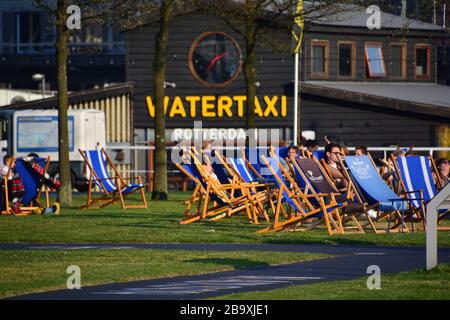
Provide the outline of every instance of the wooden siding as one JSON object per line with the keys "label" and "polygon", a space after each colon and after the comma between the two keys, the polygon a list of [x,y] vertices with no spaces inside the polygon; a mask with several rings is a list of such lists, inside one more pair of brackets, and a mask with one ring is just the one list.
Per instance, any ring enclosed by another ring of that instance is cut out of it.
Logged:
{"label": "wooden siding", "polygon": [[[166,87],[166,95],[171,97],[178,96],[199,95],[197,96],[212,95],[218,96],[223,95],[232,96],[245,94],[245,80],[242,70],[236,80],[225,88],[209,89],[197,82],[189,72],[187,60],[190,46],[198,36],[207,31],[220,31],[225,32],[234,38],[239,44],[244,55],[245,47],[243,39],[227,27],[207,19],[203,16],[188,16],[180,20],[176,20],[172,23],[169,38],[168,63],[166,77],[166,82],[176,82],[176,88]],[[153,119],[149,117],[145,98],[152,95],[152,65],[154,53],[154,44],[155,26],[146,26],[145,27],[127,32],[127,40],[126,79],[135,83],[134,109],[135,127],[153,127]],[[271,49],[258,48],[256,65],[257,73],[256,80],[262,85],[257,90],[257,95],[261,97],[265,95],[284,95],[289,93],[287,89],[291,86],[294,78],[292,56],[288,54],[274,54]],[[281,127],[285,125],[287,119],[292,118],[292,113],[288,109],[288,117],[257,119],[258,126],[275,127]],[[167,128],[193,127],[193,120],[202,120],[197,117],[196,119],[167,118]],[[227,127],[245,127],[245,118],[231,117],[226,119]],[[224,124],[224,119],[210,118],[202,124],[206,127],[217,127]],[[292,94],[288,98],[288,106],[292,104]]]}
{"label": "wooden siding", "polygon": [[[443,121],[437,117],[434,118],[409,112],[399,112],[380,107],[372,107],[362,104],[345,103],[315,96],[302,95],[301,104],[301,130],[316,130],[318,140],[323,141],[324,135],[339,135],[351,145],[366,144],[373,146],[385,146],[393,144],[423,146],[434,145],[433,135],[434,127]],[[245,95],[244,74],[240,73],[236,81],[223,89],[207,89],[197,82],[189,73],[187,59],[189,49],[193,41],[201,34],[208,31],[222,31],[232,36],[239,44],[245,54],[245,46],[242,38],[225,26],[204,16],[187,16],[172,23],[169,38],[168,63],[166,81],[176,83],[176,88],[166,87],[166,95],[170,97],[193,95],[201,96],[206,95]],[[145,98],[152,95],[152,65],[154,53],[154,36],[156,32],[155,26],[148,25],[139,29],[128,31],[126,38],[127,47],[126,70],[126,79],[135,83],[134,108],[134,127],[139,128],[153,128],[153,120],[149,117]],[[256,96],[271,95],[287,95],[287,118],[279,118],[257,119],[257,126],[264,128],[292,128],[293,118],[293,59],[291,53],[274,53],[270,48],[257,48],[256,78],[261,84]],[[365,42],[382,42],[388,75],[390,71],[389,62],[391,58],[390,44],[401,42],[398,37],[387,38],[385,33],[375,32],[369,34],[360,34],[361,30],[345,29],[342,33],[336,28],[327,31],[317,28],[305,34],[304,53],[301,66],[301,78],[308,80],[311,69],[310,60],[310,39],[328,40],[330,45],[329,72],[329,81],[338,80],[337,45],[338,41],[356,41],[356,81],[366,81],[365,73],[364,48]],[[407,41],[407,81],[413,81],[414,73],[414,43],[432,43],[431,58],[431,82],[435,79],[436,44],[439,39],[436,34],[420,32],[413,34]],[[245,126],[245,118],[212,118],[204,119],[203,126],[213,128],[240,128]],[[192,128],[194,119],[188,118],[167,118],[167,128]],[[280,33],[280,42],[289,43],[289,37]]]}
{"label": "wooden siding", "polygon": [[394,145],[424,147],[436,144],[433,138],[434,127],[441,123],[432,118],[422,115],[407,114],[355,103],[344,102],[312,96],[303,95],[301,110],[301,130],[312,130],[316,132],[316,139],[323,142],[325,135],[332,135],[339,136],[351,146],[355,146],[359,144],[363,144],[375,147],[380,147]]}

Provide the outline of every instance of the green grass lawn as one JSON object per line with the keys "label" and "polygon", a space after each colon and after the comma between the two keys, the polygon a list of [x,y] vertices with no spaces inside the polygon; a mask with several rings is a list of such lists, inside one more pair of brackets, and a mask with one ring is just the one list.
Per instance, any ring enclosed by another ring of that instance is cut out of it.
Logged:
{"label": "green grass lawn", "polygon": [[[352,234],[328,236],[325,230],[314,230],[306,232],[281,232],[273,234],[258,234],[254,232],[266,225],[251,225],[243,215],[239,215],[213,222],[206,221],[185,225],[179,224],[185,206],[182,201],[191,195],[178,192],[169,194],[169,201],[149,201],[149,209],[133,209],[123,210],[117,205],[95,210],[63,209],[60,216],[30,216],[26,217],[0,216],[0,242],[45,242],[50,243],[57,242],[61,243],[118,242],[173,243],[315,243],[342,244],[379,245],[425,245],[425,232],[420,232],[405,234]],[[450,247],[450,232],[439,232],[439,245]],[[80,206],[85,199],[85,194],[74,198],[74,206]]]}
{"label": "green grass lawn", "polygon": [[69,265],[78,265],[81,270],[81,286],[117,282],[166,277],[180,275],[189,275],[207,273],[251,267],[278,264],[297,261],[304,261],[327,257],[323,254],[264,252],[223,252],[156,250],[147,250],[126,249],[120,250],[28,250],[0,251],[0,298],[28,293],[46,291],[66,288],[67,275],[66,270]]}
{"label": "green grass lawn", "polygon": [[215,298],[216,299],[228,299],[281,300],[298,300],[325,299],[354,300],[359,299],[394,300],[429,299],[431,300],[450,299],[450,264],[443,264],[430,271],[422,270],[381,276],[381,289],[377,290],[369,290],[366,285],[367,278],[361,278],[350,281],[340,281],[328,282],[299,286],[291,286],[286,288],[262,292],[251,292],[228,295]]}

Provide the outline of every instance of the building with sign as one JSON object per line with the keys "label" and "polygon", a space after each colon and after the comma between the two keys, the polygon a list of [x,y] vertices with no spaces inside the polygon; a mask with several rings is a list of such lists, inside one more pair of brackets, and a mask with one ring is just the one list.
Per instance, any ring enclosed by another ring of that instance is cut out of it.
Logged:
{"label": "building with sign", "polygon": [[[317,140],[322,141],[325,135],[339,136],[349,145],[366,144],[372,146],[408,145],[421,146],[436,146],[448,143],[450,116],[450,87],[436,84],[437,49],[449,36],[443,27],[390,14],[381,13],[381,30],[369,30],[366,25],[368,15],[363,8],[351,7],[348,11],[330,16],[307,19],[301,62],[301,130],[314,132]],[[169,38],[165,104],[167,117],[167,140],[180,136],[194,127],[194,121],[202,121],[202,126],[207,131],[237,134],[245,125],[245,83],[242,68],[242,57],[245,53],[244,39],[214,17],[194,13],[172,21]],[[294,62],[290,52],[278,53],[270,44],[257,47],[256,72],[257,100],[255,109],[258,129],[274,129],[283,141],[291,141],[293,136],[293,96]],[[134,124],[137,141],[151,141],[153,133],[152,65],[154,54],[154,41],[158,24],[147,24],[138,28],[126,31],[126,80],[134,83]],[[289,45],[289,34],[281,30],[275,40]]]}

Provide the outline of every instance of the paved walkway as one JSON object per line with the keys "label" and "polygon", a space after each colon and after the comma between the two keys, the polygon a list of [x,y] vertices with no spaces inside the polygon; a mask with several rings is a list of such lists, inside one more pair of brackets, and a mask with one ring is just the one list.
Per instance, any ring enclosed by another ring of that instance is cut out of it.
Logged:
{"label": "paved walkway", "polygon": [[[252,250],[267,251],[303,252],[335,254],[335,257],[320,260],[292,263],[283,265],[258,267],[194,276],[186,276],[85,287],[79,290],[62,290],[21,296],[14,299],[133,299],[137,300],[146,299],[201,299],[233,293],[276,289],[292,285],[307,284],[325,281],[340,280],[348,280],[369,275],[366,272],[368,265],[378,265],[381,269],[382,274],[412,270],[425,267],[425,248],[417,247],[396,247],[323,245],[285,244],[128,244],[107,243],[91,244],[0,244],[0,250],[57,250],[116,249],[120,250],[133,249],[199,250],[220,251]],[[441,248],[439,254],[440,262],[450,263],[450,248]]]}

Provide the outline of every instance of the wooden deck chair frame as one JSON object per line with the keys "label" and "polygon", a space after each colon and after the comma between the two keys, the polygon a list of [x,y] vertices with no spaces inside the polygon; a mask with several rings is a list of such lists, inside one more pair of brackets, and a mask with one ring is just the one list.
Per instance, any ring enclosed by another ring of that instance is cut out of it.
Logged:
{"label": "wooden deck chair frame", "polygon": [[[247,187],[239,189],[244,192],[252,202],[252,211],[254,223],[258,225],[258,218],[261,217],[265,219],[266,221],[270,221],[269,215],[267,213],[265,206],[270,195],[270,188],[266,184],[258,183],[259,182],[250,183],[246,182],[235,169],[232,165],[229,164],[225,158],[221,155],[219,151],[215,150],[215,156],[220,162],[224,167],[228,173],[232,178],[232,184],[237,184],[235,185],[243,184]],[[266,190],[263,191],[259,191],[256,189],[260,187]]]}
{"label": "wooden deck chair frame", "polygon": [[[12,156],[10,164],[6,175],[3,179],[4,191],[3,189],[5,200],[5,210],[2,210],[1,213],[3,215],[7,215],[24,216],[32,214],[35,209],[42,208],[39,206],[27,206],[27,205],[19,207],[21,212],[15,215],[12,210],[10,205],[11,203],[9,197],[8,178],[12,170],[11,165],[15,160],[16,162],[16,157]],[[49,194],[48,187],[43,184],[42,183],[37,194],[36,201],[39,203],[41,197],[44,192],[44,196],[45,194],[45,199],[46,207],[50,206]],[[45,163],[45,170],[47,173],[50,162],[50,157],[47,157]]]}
{"label": "wooden deck chair frame", "polygon": [[[191,180],[195,183],[195,186],[192,194],[190,198],[185,201],[186,207],[183,213],[184,217],[180,222],[180,224],[188,224],[196,221],[202,219],[201,210],[201,205],[204,199],[205,195],[205,191],[202,185],[195,176],[192,176],[189,172],[185,170],[183,166],[175,162],[175,166],[184,174]],[[193,207],[195,211],[192,213],[191,211]],[[205,216],[202,217],[205,218]]]}
{"label": "wooden deck chair frame", "polygon": [[[395,222],[392,227],[388,230],[384,230],[384,231],[377,229],[376,233],[400,232],[401,224],[401,214],[399,210],[394,210],[391,212],[387,212],[383,214],[380,214],[379,210],[379,204],[375,204],[371,205],[364,201],[359,189],[355,184],[353,179],[348,171],[349,170],[344,163],[344,156],[338,156],[340,164],[343,169],[341,172],[348,181],[347,194],[355,197],[364,207],[367,212],[370,210],[376,210],[377,214],[377,219],[376,217],[375,222],[379,222],[390,218],[392,213],[394,217]],[[368,153],[367,156],[370,160],[375,169],[377,168],[372,158],[370,153]],[[405,223],[404,228],[405,232],[409,232],[408,228]],[[382,179],[377,169],[375,170],[378,174],[381,180]],[[372,223],[374,221],[371,219]]]}
{"label": "wooden deck chair frame", "polygon": [[[226,162],[223,158],[218,151],[214,150],[215,154],[228,173],[232,179],[229,184],[216,183],[219,182],[214,179],[213,182],[215,184],[220,188],[224,188],[226,192],[228,192],[231,200],[242,199],[247,198],[246,210],[249,221],[253,223],[258,224],[258,216],[264,216],[264,218],[268,219],[268,215],[265,215],[264,203],[267,196],[264,192],[258,192],[252,193],[255,189],[256,185],[252,183],[248,183],[240,179],[236,176],[233,176],[234,172],[230,166]],[[228,216],[231,216],[238,212],[229,212],[231,213],[219,215],[211,219],[213,221],[221,219]],[[243,196],[236,197],[235,194],[236,191],[240,191]],[[247,208],[248,203],[251,213],[251,214],[248,213]],[[207,155],[206,157],[205,157],[207,161],[212,162]],[[192,152],[196,152],[195,155],[199,155],[194,148]],[[204,170],[201,167],[200,171]]]}
{"label": "wooden deck chair frame", "polygon": [[[296,183],[282,165],[280,166],[279,160],[275,158],[280,170],[284,170],[283,174],[287,174],[286,178],[294,187],[293,189],[289,189],[281,179],[270,163],[264,155],[260,156],[264,163],[278,182],[279,186],[277,193],[275,205],[275,212],[273,222],[271,226],[257,231],[258,233],[277,232],[298,224],[315,217],[319,213],[323,213],[323,215],[328,233],[331,235],[334,233],[340,233],[340,227],[330,216],[328,211],[333,205],[332,201],[330,205],[325,205],[322,198],[317,200],[321,201],[321,207],[317,208],[308,200],[316,195],[306,194],[296,185]],[[288,195],[291,200],[297,208],[299,210],[293,214],[286,217],[286,220],[282,221],[281,218],[284,194]],[[330,224],[333,224],[335,230],[334,232]],[[330,198],[334,198],[332,194]],[[303,232],[307,230],[299,230]]]}
{"label": "wooden deck chair frame", "polygon": [[[185,209],[183,214],[184,218],[180,222],[180,224],[188,224],[205,219],[220,216],[220,217],[232,215],[235,210],[242,211],[243,208],[232,208],[227,204],[221,205],[214,202],[211,208],[209,193],[210,190],[205,189],[200,181],[183,167],[181,164],[175,163],[176,167],[190,179],[195,183],[195,188],[190,198],[185,203],[187,207]],[[196,149],[191,149],[196,156],[200,154]],[[190,151],[185,154],[191,159]],[[206,195],[208,191],[208,197]]]}
{"label": "wooden deck chair frame", "polygon": [[[198,151],[191,149],[189,155],[196,166],[207,187],[205,189],[202,185],[198,190],[204,193],[203,197],[199,198],[198,209],[195,213],[190,215],[187,220],[182,221],[183,225],[192,222],[209,218],[212,221],[231,216],[240,212],[245,211],[249,220],[253,221],[252,211],[253,199],[249,199],[248,195],[245,191],[245,188],[249,188],[250,184],[229,184],[225,185],[210,176],[203,170],[201,161],[198,158]],[[210,194],[213,193],[221,199],[224,204],[218,204],[211,200]],[[243,191],[242,196],[234,197],[232,194],[235,189],[239,189]],[[177,164],[177,167],[190,177],[194,178],[181,166]],[[198,179],[193,180],[198,182]]]}
{"label": "wooden deck chair frame", "polygon": [[[348,233],[349,230],[351,234],[356,232],[351,230],[357,230],[356,233],[365,233],[365,228],[370,227],[369,231],[370,230],[376,233],[381,233],[377,229],[374,223],[368,213],[368,211],[363,204],[363,210],[359,216],[364,215],[366,221],[366,225],[361,225],[357,218],[356,213],[341,213],[341,219],[342,233]],[[311,160],[315,162],[320,171],[327,181],[330,186],[335,190],[334,196],[343,195],[336,188],[328,173],[320,161],[313,157]],[[310,184],[309,180],[304,173],[297,162],[289,159],[292,166],[295,166],[302,178],[308,185],[312,193],[316,193],[314,187]],[[346,227],[346,222],[351,221],[355,224],[352,226]],[[346,194],[346,198],[350,201],[352,201],[352,194]],[[348,203],[343,203],[344,208]]]}
{"label": "wooden deck chair frame", "polygon": [[[107,179],[102,179],[101,180],[84,154],[85,150],[78,149],[78,150],[89,169],[88,188],[88,195],[86,204],[80,207],[83,209],[101,208],[119,201],[122,209],[143,208],[147,209],[148,207],[147,201],[145,197],[144,186],[142,182],[142,177],[140,176],[133,178],[123,178],[120,174],[117,168],[112,161],[104,148],[101,148],[101,152],[105,157],[106,161],[106,165],[110,165],[114,173],[114,176]],[[125,202],[125,196],[136,192],[139,191],[143,205],[127,205]],[[137,180],[142,187],[138,187],[134,190],[124,196],[122,188],[127,186],[126,180]],[[93,188],[96,184],[94,178],[100,183],[100,188],[104,194],[96,198],[93,197]],[[104,185],[104,180],[113,180],[117,190],[109,193]],[[98,207],[97,204],[101,204]]]}
{"label": "wooden deck chair frame", "polygon": [[[296,193],[303,192],[307,196],[313,195],[310,198],[315,198],[320,207],[324,213],[322,218],[327,228],[329,235],[331,235],[334,233],[343,233],[342,221],[334,194],[318,193],[309,185],[303,191],[299,186],[295,178],[295,174],[293,166],[292,159],[284,158],[288,165],[289,171],[282,165],[279,159],[275,153],[275,148],[271,147],[269,152],[271,157],[275,159],[283,175],[289,182]],[[318,223],[312,225],[312,226],[305,229],[300,229],[300,231],[305,231],[313,228],[323,223],[319,219]],[[329,208],[336,206],[336,209],[329,211]],[[330,199],[328,204],[326,203],[325,198],[329,198]],[[333,227],[338,231],[333,231]],[[310,201],[311,205],[315,206]]]}
{"label": "wooden deck chair frame", "polygon": [[[209,208],[209,204],[206,204],[207,209],[205,212],[205,205],[201,206],[205,201],[209,201],[209,197],[206,197],[206,190],[198,179],[197,177],[193,176],[190,172],[186,171],[184,167],[178,163],[175,163],[176,167],[183,173],[191,180],[195,183],[195,186],[192,194],[190,198],[185,201],[186,207],[183,214],[184,215],[184,219],[180,221],[180,224],[187,224],[219,214],[221,214],[229,209],[227,205],[221,206],[214,202],[213,209]],[[193,147],[189,149],[197,156],[199,155],[199,152]],[[188,150],[184,156],[190,159],[187,161],[191,161],[190,151]],[[190,211],[194,208],[194,212]]]}

